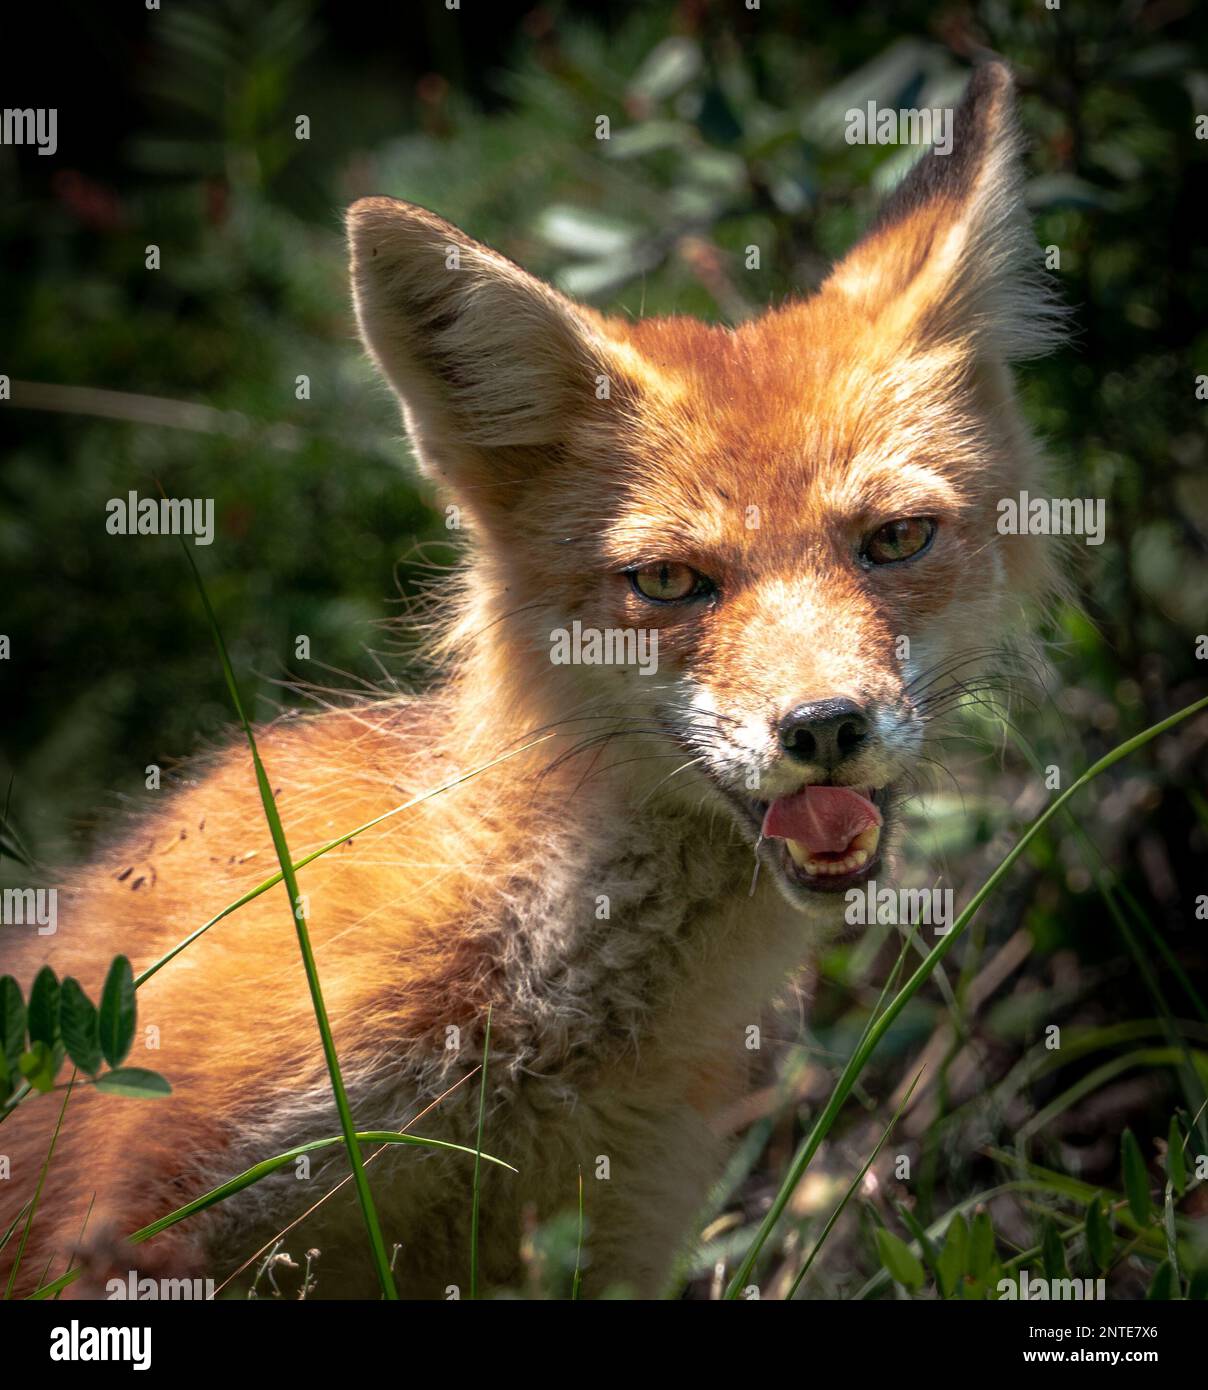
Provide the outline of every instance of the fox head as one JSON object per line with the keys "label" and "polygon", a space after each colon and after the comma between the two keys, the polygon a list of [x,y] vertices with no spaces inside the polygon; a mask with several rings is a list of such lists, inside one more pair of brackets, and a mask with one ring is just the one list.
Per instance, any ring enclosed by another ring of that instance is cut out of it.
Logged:
{"label": "fox head", "polygon": [[[924,154],[863,238],[816,291],[734,329],[683,318],[617,320],[576,304],[428,211],[383,197],[358,201],[348,219],[355,304],[365,343],[398,395],[422,469],[445,488],[474,539],[462,633],[489,636],[497,701],[543,712],[598,762],[604,740],[625,740],[625,776],[642,788],[730,814],[792,903],[802,907],[877,872],[885,823],[915,773],[929,724],[998,646],[1021,600],[1045,588],[1048,558],[1029,537],[998,534],[996,502],[1034,484],[1034,454],[1015,403],[1007,363],[1049,348],[1059,325],[1022,209],[1018,142],[1008,70],[996,63],[977,69],[955,117],[951,152]],[[571,633],[580,661],[558,666],[553,647]]]}

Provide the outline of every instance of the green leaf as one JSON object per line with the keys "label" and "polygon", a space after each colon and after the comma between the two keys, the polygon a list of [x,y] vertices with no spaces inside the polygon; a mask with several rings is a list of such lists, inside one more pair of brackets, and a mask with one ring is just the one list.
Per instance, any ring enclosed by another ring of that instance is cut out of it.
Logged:
{"label": "green leaf", "polygon": [[1137,1222],[1143,1224],[1148,1223],[1152,1214],[1152,1205],[1149,1189],[1149,1179],[1146,1165],[1139,1146],[1130,1129],[1125,1129],[1121,1144],[1124,1187],[1131,1213]]}
{"label": "green leaf", "polygon": [[648,53],[630,82],[630,94],[644,97],[651,102],[663,101],[675,95],[699,75],[703,65],[703,58],[700,46],[695,40],[684,36],[673,35],[662,40]]}
{"label": "green leaf", "polygon": [[1167,1175],[1176,1193],[1180,1196],[1184,1193],[1186,1186],[1186,1166],[1183,1148],[1183,1137],[1177,1115],[1172,1115],[1168,1135],[1166,1166]]}
{"label": "green leaf", "polygon": [[1146,1301],[1170,1301],[1179,1297],[1179,1290],[1172,1266],[1168,1260],[1163,1260],[1157,1267],[1152,1281],[1146,1294]]}
{"label": "green leaf", "polygon": [[1068,1277],[1064,1246],[1054,1223],[1051,1219],[1045,1218],[1041,1243],[1042,1253],[1042,1262],[1046,1278],[1050,1280]]}
{"label": "green leaf", "polygon": [[562,267],[555,276],[558,285],[568,293],[581,297],[598,297],[615,292],[629,281],[655,269],[664,254],[657,247],[638,245],[623,254],[580,262]]}
{"label": "green leaf", "polygon": [[124,956],[118,956],[113,961],[103,988],[99,1022],[100,1044],[105,1059],[112,1068],[118,1068],[128,1053],[134,1037],[136,1013],[135,991],[130,961]]}
{"label": "green leaf", "polygon": [[991,1266],[981,1297],[992,1300],[998,1297],[997,1291],[1000,1283],[1008,1277],[1006,1269],[1000,1258],[995,1258]]}
{"label": "green leaf", "polygon": [[16,1061],[24,1050],[26,1027],[26,1012],[20,988],[13,976],[6,975],[0,978],[0,1045],[11,1066],[15,1066]]}
{"label": "green leaf", "polygon": [[83,1072],[93,1076],[100,1070],[102,1059],[99,1037],[99,1017],[95,1007],[74,978],[69,977],[63,981],[60,998],[60,1025],[63,1043],[74,1064]]}
{"label": "green leaf", "polygon": [[958,1295],[965,1270],[968,1247],[968,1227],[962,1214],[958,1213],[948,1225],[944,1246],[938,1258],[946,1298]]}
{"label": "green leaf", "polygon": [[883,1264],[895,1280],[911,1290],[918,1290],[925,1282],[925,1271],[920,1261],[903,1241],[889,1231],[879,1227],[876,1232],[877,1247]]}
{"label": "green leaf", "polygon": [[31,1043],[41,1042],[52,1049],[60,1037],[59,1024],[60,990],[54,971],[48,966],[44,966],[36,976],[30,993],[27,1022]]}
{"label": "green leaf", "polygon": [[155,1098],[171,1094],[171,1087],[165,1078],[150,1070],[139,1068],[121,1068],[103,1074],[96,1079],[96,1089],[105,1093],[135,1098]]}
{"label": "green leaf", "polygon": [[1188,1300],[1202,1301],[1208,1300],[1208,1265],[1204,1265],[1192,1273],[1189,1280],[1187,1295]]}
{"label": "green leaf", "polygon": [[1118,60],[1112,63],[1108,71],[1113,79],[1123,79],[1130,83],[1143,79],[1160,78],[1172,73],[1176,74],[1192,66],[1194,50],[1190,45],[1176,42],[1160,42],[1141,48],[1127,46]]}
{"label": "green leaf", "polygon": [[743,136],[743,126],[738,114],[722,89],[717,84],[709,84],[702,93],[702,105],[696,117],[697,123],[705,139],[712,144],[731,145]]}
{"label": "green leaf", "polygon": [[901,1202],[894,1202],[895,1210],[915,1241],[919,1244],[923,1262],[931,1273],[942,1296],[946,1296],[943,1275],[941,1271],[938,1249],[914,1214]]}
{"label": "green leaf", "polygon": [[981,1210],[976,1213],[970,1226],[969,1252],[967,1260],[967,1269],[978,1283],[984,1283],[989,1273],[994,1257],[995,1239],[989,1211]]}
{"label": "green leaf", "polygon": [[695,129],[685,121],[662,119],[651,119],[612,132],[612,138],[606,142],[605,154],[611,158],[621,160],[650,155],[669,149],[681,151],[691,147],[695,136]]}
{"label": "green leaf", "polygon": [[570,205],[556,204],[546,208],[540,215],[536,227],[537,234],[548,244],[558,250],[583,258],[607,258],[624,254],[641,236],[641,228],[618,218],[590,209],[583,209]]}
{"label": "green leaf", "polygon": [[29,1050],[21,1054],[18,1060],[18,1066],[21,1074],[33,1088],[45,1094],[53,1088],[56,1069],[53,1049],[40,1041],[34,1041]]}
{"label": "green leaf", "polygon": [[1109,1218],[1105,1215],[1100,1194],[1096,1193],[1088,1204],[1085,1227],[1087,1250],[1092,1264],[1096,1272],[1103,1272],[1110,1266],[1113,1252],[1113,1239]]}
{"label": "green leaf", "polygon": [[1116,201],[1110,193],[1075,175],[1064,173],[1054,173],[1035,177],[1028,182],[1026,193],[1027,206],[1035,214],[1061,209],[1107,209]]}

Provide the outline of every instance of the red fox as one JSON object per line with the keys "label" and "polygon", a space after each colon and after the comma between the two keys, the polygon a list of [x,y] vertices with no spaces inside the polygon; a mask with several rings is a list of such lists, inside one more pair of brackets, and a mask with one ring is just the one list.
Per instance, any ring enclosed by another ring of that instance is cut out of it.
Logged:
{"label": "red fox", "polygon": [[[484,1146],[518,1171],[484,1165],[479,1250],[485,1290],[522,1287],[525,1230],[574,1207],[584,1175],[584,1292],[660,1293],[727,1150],[714,1118],[744,1093],[748,1027],[817,946],[844,931],[843,891],[890,873],[932,717],[1051,580],[1045,546],[995,529],[995,502],[1037,485],[1040,462],[1018,410],[1007,364],[1054,344],[1060,320],[1026,222],[1010,76],[997,61],[977,69],[955,117],[951,150],[926,153],[820,288],[735,329],[679,318],[624,321],[576,304],[429,211],[382,196],[356,202],[347,219],[356,314],[368,350],[397,394],[422,470],[444,490],[472,540],[435,647],[447,674],[436,691],[279,720],[258,736],[294,859],[431,788],[495,765],[352,838],[299,872],[317,961],[357,1128],[396,1130],[441,1096],[415,1132],[474,1146],[479,1081],[445,1092],[478,1065],[491,1009]],[[275,888],[215,925],[139,990],[140,1021],[159,1030],[153,1065],[174,1087],[163,1101],[129,1101],[76,1088],[22,1259],[20,1288],[84,1267],[69,1293],[88,1295],[133,1268],[221,1282],[346,1175],[343,1149],[316,1150],[309,1176],[291,1167],[134,1248],[120,1238],[268,1156],[340,1130],[288,904]],[[246,745],[236,741],[62,889],[59,933],[5,946],[25,984],[45,960],[96,996],[105,967],[120,950],[140,969],[277,868]],[[368,1171],[401,1294],[450,1298],[469,1286],[472,1158],[392,1147]],[[298,1227],[298,1247],[318,1249],[319,1296],[375,1296],[378,1285],[350,1184]],[[35,1190],[57,1102],[33,1097],[0,1128],[13,1177],[0,1185],[0,1233]]]}

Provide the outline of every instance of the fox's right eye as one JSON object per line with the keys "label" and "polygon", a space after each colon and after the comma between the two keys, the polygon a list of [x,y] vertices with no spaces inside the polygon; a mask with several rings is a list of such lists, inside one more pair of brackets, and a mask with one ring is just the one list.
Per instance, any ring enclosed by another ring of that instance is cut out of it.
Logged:
{"label": "fox's right eye", "polygon": [[936,522],[927,516],[898,519],[884,524],[867,538],[863,546],[862,557],[867,563],[878,566],[895,564],[922,554],[928,548],[936,532]]}
{"label": "fox's right eye", "polygon": [[712,582],[691,567],[677,562],[659,562],[628,571],[631,584],[637,594],[648,601],[668,603],[681,601],[713,592]]}

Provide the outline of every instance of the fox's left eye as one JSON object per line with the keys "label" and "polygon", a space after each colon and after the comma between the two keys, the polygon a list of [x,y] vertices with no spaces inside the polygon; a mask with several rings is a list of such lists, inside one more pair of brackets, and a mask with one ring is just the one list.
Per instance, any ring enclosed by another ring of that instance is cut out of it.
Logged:
{"label": "fox's left eye", "polygon": [[860,556],[871,565],[884,565],[896,563],[917,556],[927,549],[934,537],[937,527],[934,519],[924,517],[898,519],[884,524],[865,539]]}
{"label": "fox's left eye", "polygon": [[690,566],[677,562],[659,562],[627,571],[630,582],[636,593],[648,601],[671,603],[711,593],[715,590],[711,581]]}

